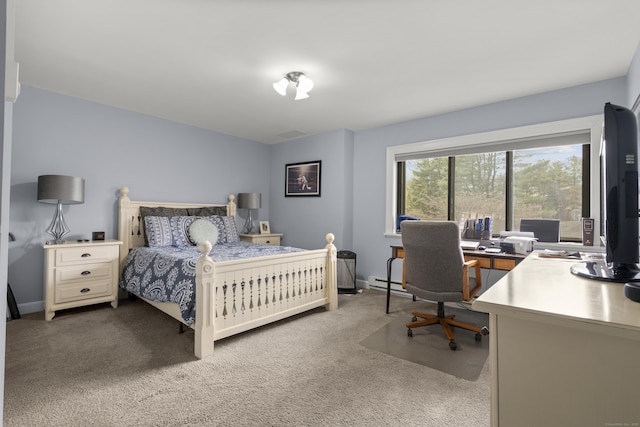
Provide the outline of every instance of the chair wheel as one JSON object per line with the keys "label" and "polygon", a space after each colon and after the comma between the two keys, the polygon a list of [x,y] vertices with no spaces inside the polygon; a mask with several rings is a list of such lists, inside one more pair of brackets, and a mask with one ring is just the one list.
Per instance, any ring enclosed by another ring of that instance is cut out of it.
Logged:
{"label": "chair wheel", "polygon": [[454,351],[457,349],[457,345],[455,341],[450,341],[449,344],[449,348]]}
{"label": "chair wheel", "polygon": [[415,316],[413,316],[411,320],[412,322],[416,322],[417,321],[417,317]]}
{"label": "chair wheel", "polygon": [[485,336],[490,334],[488,333],[490,333],[488,327],[484,326],[481,330],[481,334]]}
{"label": "chair wheel", "polygon": [[413,337],[413,334],[412,329],[408,329],[407,332],[408,337]]}
{"label": "chair wheel", "polygon": [[476,333],[478,334],[475,334],[475,340],[476,342],[480,342],[482,339],[482,335],[480,333]]}

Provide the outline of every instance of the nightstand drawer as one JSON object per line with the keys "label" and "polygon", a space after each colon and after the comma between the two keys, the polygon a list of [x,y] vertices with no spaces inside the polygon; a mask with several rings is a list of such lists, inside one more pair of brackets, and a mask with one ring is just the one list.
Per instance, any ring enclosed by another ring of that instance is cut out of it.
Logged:
{"label": "nightstand drawer", "polygon": [[111,261],[118,257],[118,247],[114,246],[104,246],[92,245],[94,246],[76,247],[65,248],[56,251],[55,264],[57,266],[74,265],[81,264],[94,263],[106,261]]}
{"label": "nightstand drawer", "polygon": [[55,269],[55,284],[58,285],[80,280],[85,281],[92,281],[96,279],[111,279],[112,263],[103,263],[101,264],[91,264],[67,267],[59,267]]}
{"label": "nightstand drawer", "polygon": [[268,245],[279,246],[281,245],[281,237],[284,235],[281,233],[268,233],[266,234],[240,234],[239,236],[240,240],[256,244]]}
{"label": "nightstand drawer", "polygon": [[54,303],[58,304],[105,296],[111,295],[112,287],[112,283],[110,279],[105,279],[96,281],[82,282],[56,286],[55,291]]}
{"label": "nightstand drawer", "polygon": [[252,243],[279,246],[280,244],[280,237],[278,236],[267,236],[265,237],[254,237]]}

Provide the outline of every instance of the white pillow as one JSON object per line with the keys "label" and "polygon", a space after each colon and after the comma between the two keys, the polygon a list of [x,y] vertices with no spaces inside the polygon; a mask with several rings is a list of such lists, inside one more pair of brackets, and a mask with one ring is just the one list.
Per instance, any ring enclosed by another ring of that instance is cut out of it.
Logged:
{"label": "white pillow", "polygon": [[217,244],[218,238],[218,230],[215,224],[210,221],[206,219],[197,219],[190,224],[188,228],[189,236],[190,240],[196,245],[204,241],[209,241],[213,245]]}

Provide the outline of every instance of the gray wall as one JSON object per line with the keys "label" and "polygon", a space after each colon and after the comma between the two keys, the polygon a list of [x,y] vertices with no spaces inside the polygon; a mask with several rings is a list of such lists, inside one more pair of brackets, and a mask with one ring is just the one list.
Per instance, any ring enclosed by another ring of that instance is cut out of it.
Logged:
{"label": "gray wall", "polygon": [[[284,244],[306,248],[322,247],[326,232],[335,233],[337,248],[357,252],[357,277],[365,281],[369,276],[385,277],[390,244],[400,243],[398,238],[384,236],[385,170],[386,147],[390,146],[598,114],[607,101],[626,105],[637,96],[640,85],[640,60],[637,53],[628,76],[368,130],[356,131],[338,130],[272,145],[261,144],[92,103],[24,86],[14,109],[14,124],[10,226],[19,241],[11,243],[9,257],[9,280],[22,310],[33,311],[42,308],[42,243],[50,237],[44,231],[50,222],[54,207],[36,202],[36,176],[43,174],[77,175],[86,179],[85,204],[64,207],[66,218],[72,231],[70,238],[88,238],[92,231],[105,230],[108,238],[116,235],[117,189],[124,185],[130,186],[132,199],[216,202],[224,201],[228,193],[259,192],[263,193],[263,205],[258,219],[270,221],[272,231],[284,233]],[[322,160],[322,197],[284,197],[285,164]]]}
{"label": "gray wall", "polygon": [[629,71],[627,75],[628,106],[632,107],[637,100],[639,100],[640,94],[640,43],[637,48],[633,59],[629,68]]}
{"label": "gray wall", "polygon": [[[270,221],[271,231],[285,232],[284,241],[286,245],[310,249],[322,247],[326,244],[325,235],[330,232],[336,236],[336,248],[352,250],[353,171],[353,131],[337,130],[319,135],[306,137],[274,145],[271,154],[271,199]],[[285,169],[287,164],[311,161],[322,160],[321,179],[321,197],[294,196],[284,197]]]}

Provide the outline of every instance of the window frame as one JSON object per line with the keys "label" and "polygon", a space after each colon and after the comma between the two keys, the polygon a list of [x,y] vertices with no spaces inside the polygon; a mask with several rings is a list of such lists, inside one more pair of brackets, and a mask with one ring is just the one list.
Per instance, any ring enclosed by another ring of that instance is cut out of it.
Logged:
{"label": "window frame", "polygon": [[590,144],[590,155],[589,162],[591,166],[588,173],[590,190],[589,201],[590,212],[596,226],[596,235],[600,235],[600,175],[599,168],[594,166],[599,164],[599,155],[602,136],[603,114],[532,125],[466,135],[387,147],[386,162],[385,236],[398,237],[395,226],[397,215],[397,199],[400,189],[398,162],[408,158],[452,156],[474,152],[478,152],[478,147],[482,147],[482,151],[507,151],[511,146],[515,149],[532,148],[536,146],[536,142],[556,138],[584,136],[584,141],[573,143]]}

